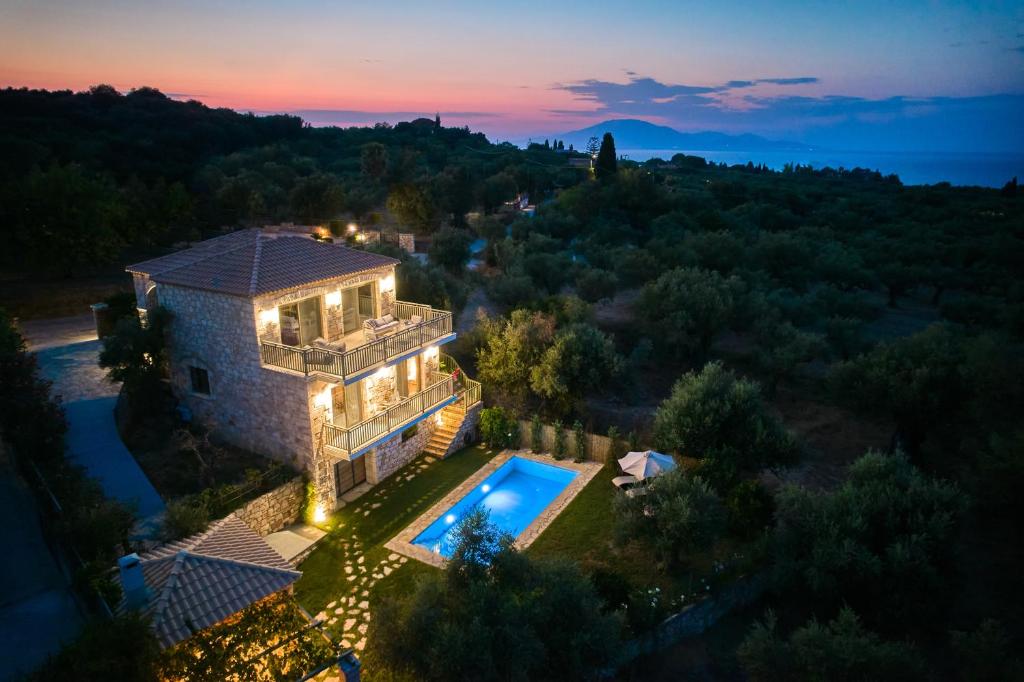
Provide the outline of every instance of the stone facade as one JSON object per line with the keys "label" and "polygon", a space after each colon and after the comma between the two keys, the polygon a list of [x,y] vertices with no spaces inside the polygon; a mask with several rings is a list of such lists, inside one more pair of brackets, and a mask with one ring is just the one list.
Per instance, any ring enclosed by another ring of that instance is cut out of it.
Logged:
{"label": "stone facade", "polygon": [[375,485],[414,459],[424,448],[435,430],[437,422],[433,414],[417,423],[418,429],[416,434],[402,443],[401,433],[377,446],[372,452],[366,454],[366,470],[367,482]]}
{"label": "stone facade", "polygon": [[305,495],[304,479],[300,476],[247,503],[235,512],[252,530],[262,537],[278,531],[298,520],[302,507]]}
{"label": "stone facade", "polygon": [[[261,365],[252,301],[239,297],[162,284],[159,288],[160,303],[172,313],[169,344],[171,384],[176,397],[190,409],[195,419],[229,442],[289,464],[300,470],[311,470],[313,430],[311,421],[309,379],[294,372],[265,370]],[[206,369],[209,377],[210,395],[203,395],[192,392],[190,366]]]}
{"label": "stone facade", "polygon": [[[323,328],[330,342],[343,338],[340,290],[373,282],[378,315],[394,301],[394,267],[390,266],[264,296],[255,299],[167,284],[158,285],[159,304],[171,312],[168,343],[171,386],[177,400],[191,411],[194,419],[228,442],[288,464],[308,474],[316,492],[316,505],[325,512],[334,509],[337,503],[334,461],[324,446],[324,426],[332,421],[336,397],[332,392],[339,384],[319,375],[309,376],[282,368],[262,365],[260,341],[281,342],[277,306],[319,295]],[[419,422],[418,434],[403,443],[399,432],[366,455],[367,482],[378,483],[420,453],[436,425],[433,415]],[[395,369],[390,367],[364,379],[363,414],[370,414],[398,400]],[[436,346],[418,355],[415,370],[424,388],[438,379],[439,360]],[[150,278],[135,273],[133,283],[140,309],[154,300]],[[205,371],[209,381],[209,394],[193,391],[191,367]]]}

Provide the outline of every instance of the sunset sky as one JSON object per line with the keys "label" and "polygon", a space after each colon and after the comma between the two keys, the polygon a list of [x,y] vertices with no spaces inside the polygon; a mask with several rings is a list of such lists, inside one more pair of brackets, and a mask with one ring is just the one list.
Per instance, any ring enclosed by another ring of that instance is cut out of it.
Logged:
{"label": "sunset sky", "polygon": [[124,90],[148,84],[172,95],[242,110],[298,112],[317,123],[353,124],[402,119],[439,110],[447,124],[468,124],[495,139],[518,139],[579,128],[609,118],[640,118],[686,130],[718,130],[834,144],[1024,151],[1024,3],[880,2],[807,3],[569,2],[484,3],[470,2],[271,2],[258,0],[168,3],[130,2],[65,2],[0,0],[0,85],[79,90],[104,81]]}

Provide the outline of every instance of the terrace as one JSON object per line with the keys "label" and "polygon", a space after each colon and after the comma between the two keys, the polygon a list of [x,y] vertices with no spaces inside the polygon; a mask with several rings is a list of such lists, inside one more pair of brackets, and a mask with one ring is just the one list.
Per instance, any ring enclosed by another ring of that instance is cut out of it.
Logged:
{"label": "terrace", "polygon": [[398,323],[392,331],[376,338],[371,338],[361,330],[349,333],[343,338],[345,351],[306,345],[300,346],[261,340],[261,358],[264,365],[291,370],[308,375],[317,374],[351,383],[407,356],[453,339],[452,312],[433,309],[426,305],[396,300],[394,304],[394,316]]}
{"label": "terrace", "polygon": [[349,426],[338,423],[324,423],[323,439],[326,445],[341,451],[351,459],[390,434],[407,427],[449,405],[462,414],[481,400],[481,384],[467,377],[461,372],[453,359],[440,353],[440,370],[433,375],[439,378],[426,388],[401,399],[356,424]]}

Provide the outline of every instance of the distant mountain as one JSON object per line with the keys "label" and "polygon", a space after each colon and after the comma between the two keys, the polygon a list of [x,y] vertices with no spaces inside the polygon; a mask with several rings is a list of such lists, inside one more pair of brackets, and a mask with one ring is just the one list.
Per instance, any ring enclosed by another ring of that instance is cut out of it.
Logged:
{"label": "distant mountain", "polygon": [[610,132],[615,139],[616,149],[620,152],[627,149],[708,150],[766,151],[771,150],[808,150],[811,146],[795,142],[771,140],[752,134],[732,135],[716,132],[683,133],[672,128],[634,119],[616,119],[607,121],[582,129],[553,135],[552,138],[565,141],[566,145],[573,144],[576,149],[584,149],[590,137],[596,137],[600,140],[605,132]]}

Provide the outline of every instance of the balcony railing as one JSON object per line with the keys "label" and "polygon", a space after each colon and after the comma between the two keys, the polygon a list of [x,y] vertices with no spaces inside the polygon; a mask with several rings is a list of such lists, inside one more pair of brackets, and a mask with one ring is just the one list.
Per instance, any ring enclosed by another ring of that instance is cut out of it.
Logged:
{"label": "balcony railing", "polygon": [[452,398],[455,394],[455,386],[450,374],[424,390],[414,394],[391,406],[379,413],[351,427],[344,427],[331,424],[324,424],[324,443],[351,454],[369,445],[418,417],[428,413]]}
{"label": "balcony railing", "polygon": [[464,414],[473,406],[482,400],[482,387],[480,382],[471,379],[463,372],[454,358],[444,353],[439,355],[439,371],[452,375],[455,381],[455,390],[460,398],[453,404],[454,408],[459,410]]}
{"label": "balcony railing", "polygon": [[302,348],[261,340],[261,359],[264,364],[300,372],[308,375],[314,373],[324,374],[344,379],[379,365],[384,364],[402,355],[426,346],[452,333],[452,312],[436,310],[426,305],[397,301],[395,305],[395,315],[399,320],[408,321],[415,315],[419,315],[423,321],[413,325],[407,325],[390,335],[343,352],[319,348],[307,347]]}

